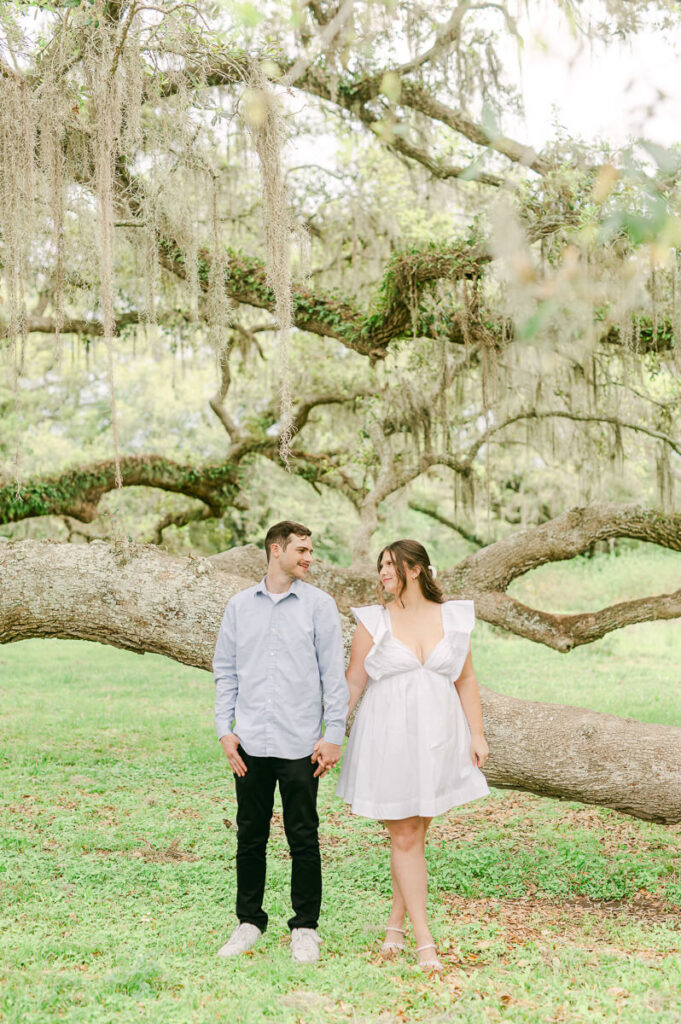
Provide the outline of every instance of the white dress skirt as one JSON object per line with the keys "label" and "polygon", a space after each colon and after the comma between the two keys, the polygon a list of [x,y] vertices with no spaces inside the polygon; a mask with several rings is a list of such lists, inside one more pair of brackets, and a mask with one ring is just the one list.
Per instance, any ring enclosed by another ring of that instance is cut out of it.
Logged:
{"label": "white dress skirt", "polygon": [[380,604],[351,609],[372,636],[373,644],[364,662],[369,678],[347,745],[336,793],[359,815],[377,819],[400,819],[412,816],[430,817],[488,794],[486,778],[472,762],[470,752],[470,730],[454,682],[460,676],[468,652],[474,621],[473,601],[449,601],[441,605],[444,635],[423,664],[412,650],[392,635],[389,611]]}

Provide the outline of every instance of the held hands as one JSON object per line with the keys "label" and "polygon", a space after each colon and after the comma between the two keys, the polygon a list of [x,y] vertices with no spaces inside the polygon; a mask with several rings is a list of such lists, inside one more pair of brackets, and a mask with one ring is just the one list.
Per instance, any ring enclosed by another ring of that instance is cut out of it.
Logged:
{"label": "held hands", "polygon": [[243,777],[247,773],[247,768],[245,763],[238,752],[239,742],[239,738],[233,734],[226,734],[220,738],[220,742],[226,755],[233,772],[239,777]]}
{"label": "held hands", "polygon": [[483,734],[476,734],[471,737],[471,758],[474,765],[479,768],[482,768],[488,759],[489,748]]}
{"label": "held hands", "polygon": [[342,754],[342,746],[328,742],[321,738],[315,745],[311,758],[311,762],[317,763],[317,768],[314,773],[314,777],[325,775],[330,769],[336,765],[341,758]]}

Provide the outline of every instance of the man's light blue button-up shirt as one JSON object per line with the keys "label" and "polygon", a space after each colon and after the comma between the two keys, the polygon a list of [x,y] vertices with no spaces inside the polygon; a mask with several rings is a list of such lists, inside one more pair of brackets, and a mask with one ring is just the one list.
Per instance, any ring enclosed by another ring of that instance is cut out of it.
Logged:
{"label": "man's light blue button-up shirt", "polygon": [[259,584],[237,594],[228,602],[218,636],[213,664],[216,687],[215,718],[218,737],[234,732],[249,755],[261,757],[268,756],[295,759],[310,755],[322,732],[322,717],[325,725],[325,740],[341,745],[344,735],[349,696],[344,671],[344,659],[340,618],[334,599],[322,590],[300,580],[294,580],[285,596],[276,602],[268,592],[263,579]]}

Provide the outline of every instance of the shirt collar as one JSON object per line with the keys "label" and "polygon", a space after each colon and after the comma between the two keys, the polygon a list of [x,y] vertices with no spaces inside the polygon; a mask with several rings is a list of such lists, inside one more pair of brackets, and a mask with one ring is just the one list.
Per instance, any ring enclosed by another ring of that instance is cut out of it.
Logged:
{"label": "shirt collar", "polygon": [[[294,579],[291,584],[289,590],[285,593],[287,598],[291,594],[297,597],[300,597],[300,589],[302,584],[302,580]],[[256,585],[255,593],[261,593],[269,597],[271,596],[269,591],[267,589],[265,582],[266,578],[265,575],[257,586]]]}

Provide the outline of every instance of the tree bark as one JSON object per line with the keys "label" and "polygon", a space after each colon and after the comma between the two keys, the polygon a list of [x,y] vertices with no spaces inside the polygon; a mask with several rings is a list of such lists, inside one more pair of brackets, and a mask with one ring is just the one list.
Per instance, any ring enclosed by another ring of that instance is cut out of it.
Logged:
{"label": "tree bark", "polygon": [[491,786],[529,791],[539,795],[600,805],[643,819],[669,824],[681,822],[681,728],[644,723],[582,708],[516,699],[481,688],[485,728],[491,754],[484,771]]}
{"label": "tree bark", "polygon": [[[222,569],[217,559],[171,557],[152,546],[127,544],[113,546],[97,541],[85,546],[36,541],[10,542],[0,542],[0,642],[7,643],[31,637],[57,637],[90,640],[142,653],[154,652],[203,669],[210,669],[214,643],[225,604],[233,594],[250,585],[265,568],[262,554],[251,548],[240,554],[242,576]],[[484,690],[484,713],[492,753],[485,773],[493,785],[528,790],[539,794],[608,806],[634,816],[666,823],[681,822],[681,729],[641,723],[580,709],[518,700]],[[346,635],[351,633],[351,623],[346,619]],[[344,579],[334,570],[333,580]]]}
{"label": "tree bark", "polygon": [[[629,537],[681,551],[681,515],[664,513],[634,505],[605,503],[584,508],[574,508],[551,520],[488,545],[437,576],[446,596],[474,599],[477,618],[565,654],[577,646],[594,642],[614,630],[640,622],[681,617],[681,591],[617,603],[599,610],[570,614],[555,613],[529,607],[505,593],[505,589],[515,578],[545,563],[573,558],[587,550],[595,541],[619,537]],[[341,611],[347,614],[352,606],[376,600],[376,576],[361,570],[318,563],[311,569],[310,580],[333,594]],[[214,557],[223,566],[239,572],[247,549],[234,549]]]}

